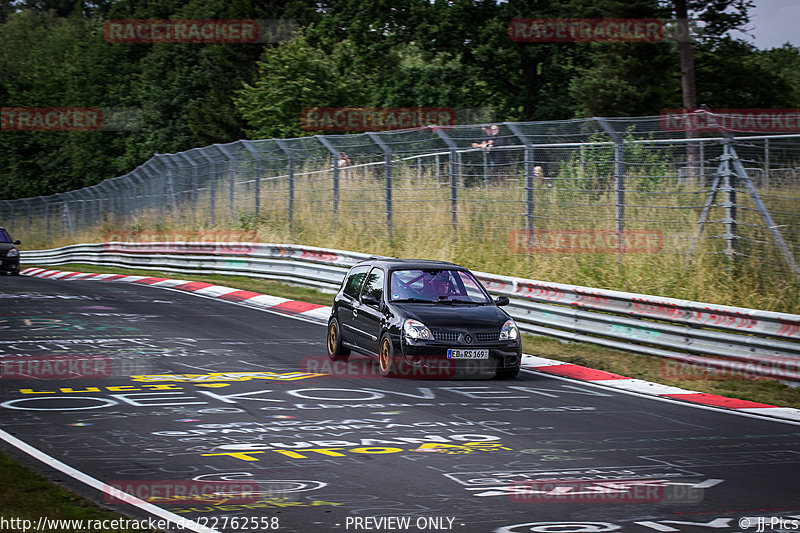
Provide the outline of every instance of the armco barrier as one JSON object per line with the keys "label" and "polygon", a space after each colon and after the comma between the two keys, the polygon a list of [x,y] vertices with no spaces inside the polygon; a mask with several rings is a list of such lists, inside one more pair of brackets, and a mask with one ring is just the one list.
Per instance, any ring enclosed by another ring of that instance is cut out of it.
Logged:
{"label": "armco barrier", "polygon": [[[475,272],[491,294],[508,296],[511,302],[507,309],[523,331],[664,357],[707,368],[800,382],[800,315],[779,313],[539,281]],[[75,245],[49,250],[22,252],[22,262],[39,265],[81,263],[187,273],[212,273],[267,278],[332,291],[338,288],[348,268],[371,256],[360,253],[294,245],[251,243],[151,242],[147,243],[111,242]]]}

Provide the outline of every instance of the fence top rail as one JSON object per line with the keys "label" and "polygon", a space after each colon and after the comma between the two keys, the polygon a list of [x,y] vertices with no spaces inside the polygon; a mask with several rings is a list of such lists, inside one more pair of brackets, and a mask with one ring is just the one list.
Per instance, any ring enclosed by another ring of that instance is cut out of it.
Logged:
{"label": "fence top rail", "polygon": [[[640,144],[651,145],[723,142],[726,136],[716,131],[699,131],[687,132],[664,124],[664,116],[645,116],[641,117],[601,117],[563,120],[468,124],[449,126],[428,126],[403,130],[334,135],[319,135],[278,140],[274,139],[242,140],[190,149],[172,154],[155,154],[147,161],[121,177],[110,178],[100,183],[112,182],[123,184],[146,179],[142,174],[150,174],[156,161],[161,165],[194,166],[222,163],[227,160],[262,159],[286,160],[289,155],[302,160],[322,159],[327,170],[327,159],[340,150],[355,150],[359,154],[349,154],[354,157],[383,153],[373,139],[381,139],[395,154],[409,159],[429,156],[446,155],[454,149],[460,153],[478,151],[471,144],[484,138],[486,125],[497,124],[506,143],[501,149],[512,150],[525,148],[525,144],[537,149],[549,149],[608,146],[613,144],[608,132],[609,128],[627,144]],[[800,139],[800,133],[778,132],[770,134],[738,131],[730,138],[738,142],[773,140],[795,142]],[[41,197],[10,200],[14,203]],[[442,139],[448,139],[452,146],[448,149]],[[87,191],[87,186],[77,191]]]}

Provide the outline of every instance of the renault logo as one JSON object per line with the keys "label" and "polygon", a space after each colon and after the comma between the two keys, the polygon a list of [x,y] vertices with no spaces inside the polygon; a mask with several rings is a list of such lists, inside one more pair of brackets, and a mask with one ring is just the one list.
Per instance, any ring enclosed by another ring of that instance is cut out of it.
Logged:
{"label": "renault logo", "polygon": [[470,334],[466,334],[464,337],[464,342],[468,344],[471,344],[473,340],[473,338]]}

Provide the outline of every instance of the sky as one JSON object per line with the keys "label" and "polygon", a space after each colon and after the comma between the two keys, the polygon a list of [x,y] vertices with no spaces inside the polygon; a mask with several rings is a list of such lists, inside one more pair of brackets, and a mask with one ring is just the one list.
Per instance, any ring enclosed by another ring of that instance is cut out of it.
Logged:
{"label": "sky", "polygon": [[741,38],[753,44],[760,49],[767,49],[780,46],[788,41],[795,46],[800,46],[800,0],[755,0],[755,9],[750,11],[751,20],[747,27],[752,29],[748,33],[756,38],[754,39],[737,31],[732,35],[737,38]]}

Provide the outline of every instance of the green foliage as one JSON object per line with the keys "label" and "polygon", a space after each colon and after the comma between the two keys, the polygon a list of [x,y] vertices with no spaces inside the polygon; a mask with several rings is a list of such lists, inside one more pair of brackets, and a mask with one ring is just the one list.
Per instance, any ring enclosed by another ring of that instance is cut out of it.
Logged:
{"label": "green foliage", "polygon": [[340,106],[357,107],[366,103],[367,93],[363,80],[352,66],[352,46],[346,41],[337,44],[331,53],[312,47],[305,36],[301,35],[279,44],[276,48],[266,50],[262,59],[258,62],[259,78],[253,85],[245,85],[234,100],[237,109],[252,127],[247,132],[253,138],[288,137],[298,137],[309,133],[301,129],[300,118],[303,108]]}

